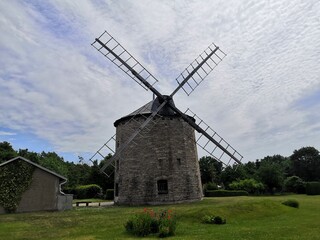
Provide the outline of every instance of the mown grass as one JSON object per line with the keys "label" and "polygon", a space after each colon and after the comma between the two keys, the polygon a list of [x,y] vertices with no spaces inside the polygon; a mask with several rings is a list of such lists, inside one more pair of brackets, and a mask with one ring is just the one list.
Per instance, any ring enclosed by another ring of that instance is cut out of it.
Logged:
{"label": "mown grass", "polygon": [[[320,230],[319,226],[320,220],[320,196],[291,195],[290,196],[256,197],[207,198],[200,202],[185,204],[151,207],[155,209],[172,209],[176,214],[178,222],[176,236],[169,239],[246,239],[250,240],[263,239],[309,239],[319,239]],[[120,207],[90,208],[80,207],[70,211],[60,212],[46,212],[0,215],[0,239],[78,239],[82,240],[101,239],[138,239],[128,234],[124,231],[124,224],[130,215],[142,210],[145,207]],[[219,215],[227,219],[227,224],[219,225],[201,224],[201,218],[206,214]],[[300,208],[293,208],[280,204],[287,199],[296,199],[300,204]],[[142,239],[156,239],[152,237]]]}

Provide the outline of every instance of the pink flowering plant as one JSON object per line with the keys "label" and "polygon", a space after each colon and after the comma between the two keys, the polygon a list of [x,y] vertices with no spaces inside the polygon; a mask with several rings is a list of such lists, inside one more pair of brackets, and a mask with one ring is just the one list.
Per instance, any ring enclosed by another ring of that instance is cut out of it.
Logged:
{"label": "pink flowering plant", "polygon": [[126,231],[137,236],[146,236],[150,234],[156,234],[160,237],[166,237],[171,236],[175,234],[176,226],[176,220],[172,210],[163,210],[156,212],[152,209],[144,208],[143,212],[140,212],[131,217],[126,223],[125,226]]}

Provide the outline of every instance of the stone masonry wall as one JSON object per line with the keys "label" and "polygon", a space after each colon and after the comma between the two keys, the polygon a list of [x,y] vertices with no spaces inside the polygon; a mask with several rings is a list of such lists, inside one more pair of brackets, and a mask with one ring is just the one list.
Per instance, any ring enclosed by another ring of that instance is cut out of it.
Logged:
{"label": "stone masonry wall", "polygon": [[[154,120],[154,126],[151,122],[147,127],[150,129],[143,130],[142,135],[138,135],[134,141],[122,154],[120,158],[116,163],[115,182],[118,194],[114,200],[119,204],[127,204],[131,205],[148,204],[162,204],[193,201],[202,199],[202,190],[198,160],[197,152],[194,137],[194,129],[179,117],[161,117],[157,116]],[[146,120],[142,117],[135,117],[137,121],[123,122],[117,126],[117,147],[121,146],[132,133]],[[168,184],[168,194],[158,194],[157,180],[167,180]]]}

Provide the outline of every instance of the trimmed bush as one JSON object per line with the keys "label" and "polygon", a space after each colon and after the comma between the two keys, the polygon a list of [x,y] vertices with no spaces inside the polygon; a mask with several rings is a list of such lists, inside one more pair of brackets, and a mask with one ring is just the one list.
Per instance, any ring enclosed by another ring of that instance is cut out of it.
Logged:
{"label": "trimmed bush", "polygon": [[213,220],[214,224],[225,224],[226,223],[226,219],[223,219],[219,216],[215,216]]}
{"label": "trimmed bush", "polygon": [[95,184],[91,184],[89,185],[85,185],[77,186],[75,189],[75,194],[77,197],[77,199],[96,198],[100,198],[102,194],[102,189],[99,185]]}
{"label": "trimmed bush", "polygon": [[287,192],[291,192],[301,194],[305,193],[306,189],[305,183],[302,179],[297,176],[291,176],[287,178],[286,178],[284,182],[284,190]]}
{"label": "trimmed bush", "polygon": [[292,200],[287,200],[281,204],[288,206],[296,208],[299,208],[299,202],[297,200],[291,199]]}
{"label": "trimmed bush", "polygon": [[320,182],[307,182],[306,185],[306,194],[309,195],[320,195]]}
{"label": "trimmed bush", "polygon": [[222,224],[226,224],[226,219],[221,218],[223,217],[217,216],[207,215],[202,218],[202,222],[206,224],[218,224],[218,225]]}
{"label": "trimmed bush", "polygon": [[248,196],[248,192],[247,191],[239,190],[209,190],[207,191],[206,192],[206,197],[221,197],[238,196]]}
{"label": "trimmed bush", "polygon": [[106,192],[106,200],[114,200],[114,189],[107,189]]}

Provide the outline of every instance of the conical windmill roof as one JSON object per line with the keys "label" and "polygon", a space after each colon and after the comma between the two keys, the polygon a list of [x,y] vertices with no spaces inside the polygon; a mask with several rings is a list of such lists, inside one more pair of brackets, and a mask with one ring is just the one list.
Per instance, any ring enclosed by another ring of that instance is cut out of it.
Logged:
{"label": "conical windmill roof", "polygon": [[[117,127],[118,124],[123,121],[132,118],[133,116],[142,115],[150,115],[157,110],[157,109],[161,104],[158,99],[159,98],[156,98],[154,99],[126,116],[122,117],[114,122],[114,126]],[[169,107],[165,105],[158,113],[159,115],[164,116],[174,116],[176,115],[174,111]],[[170,103],[174,105],[174,103],[172,99],[169,99]]]}
{"label": "conical windmill roof", "polygon": [[153,100],[149,102],[136,110],[129,114],[124,117],[130,116],[134,116],[140,114],[151,114],[152,112],[152,106],[154,102],[154,100]]}

